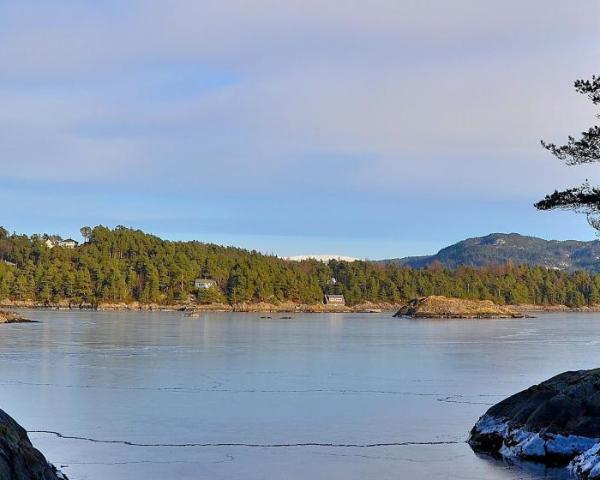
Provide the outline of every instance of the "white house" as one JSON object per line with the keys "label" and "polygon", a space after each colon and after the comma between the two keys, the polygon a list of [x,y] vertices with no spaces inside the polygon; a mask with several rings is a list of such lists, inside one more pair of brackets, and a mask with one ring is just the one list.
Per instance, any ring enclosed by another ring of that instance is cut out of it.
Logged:
{"label": "white house", "polygon": [[345,300],[343,295],[325,295],[324,299],[324,303],[326,304],[339,305],[345,305]]}
{"label": "white house", "polygon": [[215,280],[202,278],[202,279],[199,278],[194,280],[194,285],[196,289],[209,289],[217,286],[217,284]]}
{"label": "white house", "polygon": [[72,249],[78,246],[78,242],[74,240],[69,238],[70,239],[63,240],[58,242],[58,245],[64,248],[68,248]]}

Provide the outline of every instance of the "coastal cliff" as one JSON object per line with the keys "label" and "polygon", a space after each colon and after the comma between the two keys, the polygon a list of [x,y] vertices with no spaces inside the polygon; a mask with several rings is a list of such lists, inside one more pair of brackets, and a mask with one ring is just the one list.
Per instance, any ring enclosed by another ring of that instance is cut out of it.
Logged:
{"label": "coastal cliff", "polygon": [[15,420],[2,410],[0,410],[0,479],[5,480],[66,480],[68,478],[47,461],[41,452],[34,448],[29,439],[27,433]]}

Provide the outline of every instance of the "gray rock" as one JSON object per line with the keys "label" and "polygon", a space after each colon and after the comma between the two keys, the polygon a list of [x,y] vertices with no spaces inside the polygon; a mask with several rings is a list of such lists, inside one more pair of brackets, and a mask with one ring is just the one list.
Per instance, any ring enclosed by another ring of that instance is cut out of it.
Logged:
{"label": "gray rock", "polygon": [[0,410],[0,480],[65,480],[68,478],[46,460],[42,453],[33,447],[28,437],[27,433],[18,423],[2,410]]}
{"label": "gray rock", "polygon": [[542,462],[551,465],[569,465],[570,470],[583,479],[600,479],[600,385],[600,369],[593,369],[563,373],[514,395],[493,406],[479,420],[471,431],[469,442],[474,451],[486,452],[509,458],[517,458]]}

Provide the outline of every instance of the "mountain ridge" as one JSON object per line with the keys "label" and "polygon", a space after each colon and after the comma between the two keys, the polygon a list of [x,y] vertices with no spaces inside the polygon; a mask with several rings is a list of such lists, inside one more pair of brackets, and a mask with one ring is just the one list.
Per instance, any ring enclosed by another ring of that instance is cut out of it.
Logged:
{"label": "mountain ridge", "polygon": [[587,270],[591,272],[600,272],[600,240],[583,241],[573,240],[546,240],[541,238],[513,233],[493,233],[485,236],[469,238],[443,248],[433,255],[407,257],[381,260],[380,263],[410,266],[414,268],[423,268],[436,263],[449,268],[455,268],[459,266],[467,266],[482,267],[508,263],[541,266],[554,269],[571,271],[580,270]]}

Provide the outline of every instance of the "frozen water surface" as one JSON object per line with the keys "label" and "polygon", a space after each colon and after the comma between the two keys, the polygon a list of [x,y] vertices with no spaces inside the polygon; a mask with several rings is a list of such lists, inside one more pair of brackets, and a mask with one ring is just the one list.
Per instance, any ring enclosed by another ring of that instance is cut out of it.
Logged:
{"label": "frozen water surface", "polygon": [[509,464],[473,454],[465,441],[471,427],[492,403],[565,370],[599,367],[600,349],[600,314],[547,314],[535,319],[485,320],[397,320],[386,314],[293,315],[293,319],[260,319],[260,314],[211,313],[199,318],[189,318],[180,313],[84,312],[29,311],[28,316],[40,323],[0,326],[0,405],[28,429],[35,445],[73,480],[222,479],[493,479],[569,478],[563,469],[547,469],[535,464]]}

